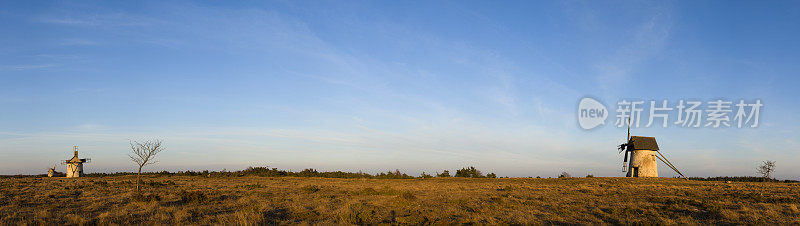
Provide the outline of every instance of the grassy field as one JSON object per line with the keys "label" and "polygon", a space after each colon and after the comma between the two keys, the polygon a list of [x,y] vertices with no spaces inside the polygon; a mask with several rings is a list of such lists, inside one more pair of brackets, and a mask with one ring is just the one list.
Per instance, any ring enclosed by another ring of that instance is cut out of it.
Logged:
{"label": "grassy field", "polygon": [[0,222],[7,224],[273,224],[540,224],[559,223],[596,224],[600,223],[627,224],[653,223],[660,224],[800,224],[800,184],[796,183],[686,181],[678,179],[649,178],[491,179],[444,178],[422,179],[363,179],[239,177],[163,176],[147,175],[142,195],[135,195],[135,176],[115,176],[95,178],[2,178],[0,192]]}

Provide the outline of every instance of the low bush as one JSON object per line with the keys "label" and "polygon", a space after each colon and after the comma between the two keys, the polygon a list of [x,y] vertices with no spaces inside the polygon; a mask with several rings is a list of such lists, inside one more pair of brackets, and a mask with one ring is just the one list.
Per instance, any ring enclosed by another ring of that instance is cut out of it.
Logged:
{"label": "low bush", "polygon": [[360,193],[364,195],[376,195],[380,194],[376,189],[372,188],[364,188],[363,190],[358,193]]}
{"label": "low bush", "polygon": [[762,177],[746,176],[734,176],[732,177],[727,176],[723,177],[709,177],[705,178],[699,177],[689,177],[690,180],[705,181],[727,181],[748,182],[798,182],[796,181],[787,180],[783,181],[769,178]]}
{"label": "low bush", "polygon": [[416,196],[412,193],[414,192],[409,191],[405,191],[400,194],[400,197],[406,200],[412,200],[416,199]]}
{"label": "low bush", "polygon": [[[358,178],[381,179],[406,179],[421,178],[444,177],[451,177],[450,171],[445,170],[441,173],[431,175],[423,172],[419,177],[410,176],[398,170],[373,174],[364,173],[359,171],[355,173],[351,172],[336,171],[330,172],[321,172],[311,168],[296,172],[281,170],[276,168],[260,167],[250,167],[239,171],[229,171],[225,170],[219,171],[211,171],[207,170],[199,171],[180,171],[172,173],[167,171],[144,173],[141,175],[160,176],[192,176],[215,177],[238,177],[249,176],[272,177],[311,177],[334,178]],[[461,169],[456,171],[455,177],[484,178],[498,178],[497,174],[491,173],[484,175],[473,166]],[[87,177],[98,177],[117,176],[136,175],[136,173],[124,172],[117,172],[115,173],[96,173],[86,174]],[[150,181],[143,181],[145,186],[158,187],[163,187],[169,185],[176,185],[171,181],[158,182]],[[0,178],[9,177],[27,177],[22,174],[17,176],[0,176]],[[42,177],[47,175],[37,175]]]}
{"label": "low bush", "polygon": [[456,171],[455,177],[461,177],[476,178],[480,178],[484,177],[482,173],[474,167],[472,166],[471,166],[467,168],[463,168]]}
{"label": "low bush", "polygon": [[433,178],[433,176],[428,174],[424,172],[422,172],[420,176],[420,178]]}
{"label": "low bush", "polygon": [[313,193],[318,191],[321,189],[318,186],[314,185],[308,185],[306,186],[302,186],[300,190],[307,193]]}
{"label": "low bush", "polygon": [[161,197],[157,195],[153,194],[144,195],[140,193],[135,193],[131,198],[132,201],[139,202],[146,202],[157,201],[161,201]]}
{"label": "low bush", "polygon": [[206,201],[207,199],[206,195],[203,192],[199,191],[191,191],[181,190],[178,194],[178,195],[183,203],[201,203]]}

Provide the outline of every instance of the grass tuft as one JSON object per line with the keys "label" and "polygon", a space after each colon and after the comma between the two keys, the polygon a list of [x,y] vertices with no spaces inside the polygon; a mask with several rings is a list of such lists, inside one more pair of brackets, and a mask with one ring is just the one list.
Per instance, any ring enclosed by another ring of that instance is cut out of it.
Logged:
{"label": "grass tuft", "polygon": [[306,193],[314,193],[319,191],[321,189],[318,186],[314,185],[309,185],[301,187],[301,191],[305,192]]}
{"label": "grass tuft", "polygon": [[191,191],[181,190],[178,194],[182,203],[201,203],[206,201],[207,199],[206,195],[203,192],[199,191]]}

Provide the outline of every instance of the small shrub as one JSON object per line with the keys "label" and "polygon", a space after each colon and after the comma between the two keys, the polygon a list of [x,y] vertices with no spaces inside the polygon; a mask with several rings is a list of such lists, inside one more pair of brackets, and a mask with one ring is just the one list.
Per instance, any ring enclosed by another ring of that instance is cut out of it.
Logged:
{"label": "small shrub", "polygon": [[357,204],[352,204],[347,207],[347,213],[340,216],[342,221],[352,224],[359,225],[373,225],[379,223],[382,219],[377,214],[376,207],[366,204],[361,203]]}
{"label": "small shrub", "polygon": [[463,168],[456,171],[455,177],[459,177],[476,178],[482,178],[484,177],[482,173],[474,167],[472,166],[468,167],[470,168]]}
{"label": "small shrub", "polygon": [[301,191],[308,193],[313,193],[318,191],[321,189],[318,186],[314,185],[308,185],[301,188]]}
{"label": "small shrub", "polygon": [[174,181],[168,180],[163,182],[151,181],[142,181],[142,184],[146,186],[155,187],[165,187],[171,185],[175,185]]}
{"label": "small shrub", "polygon": [[588,178],[594,178],[594,175],[590,174],[589,174],[585,177]]}
{"label": "small shrub", "polygon": [[509,185],[508,185],[503,188],[498,188],[497,191],[509,191],[513,190],[513,187]]}
{"label": "small shrub", "polygon": [[571,175],[570,174],[566,172],[562,172],[558,177],[559,178],[571,178]]}
{"label": "small shrub", "polygon": [[[703,181],[722,181],[743,182],[780,182],[779,180],[766,178],[762,177],[742,176],[726,177],[728,176],[724,177],[709,177],[705,178],[699,177],[689,177],[688,179],[692,180]],[[784,182],[797,182],[795,181],[787,180]]]}
{"label": "small shrub", "polygon": [[255,189],[262,188],[263,186],[259,184],[246,184],[248,185],[243,185],[240,187],[247,189]]}
{"label": "small shrub", "polygon": [[207,197],[206,196],[203,192],[199,191],[191,191],[181,190],[177,195],[181,198],[181,202],[186,203],[201,203],[205,201],[206,201]]}
{"label": "small shrub", "polygon": [[448,170],[444,170],[441,174],[437,174],[437,177],[451,177],[450,172]]}
{"label": "small shrub", "polygon": [[416,199],[416,196],[412,193],[414,192],[408,191],[406,191],[401,193],[400,197],[406,200],[412,200]]}
{"label": "small shrub", "polygon": [[433,178],[433,176],[428,174],[424,172],[422,172],[420,176],[420,178]]}
{"label": "small shrub", "polygon": [[398,169],[393,172],[390,171],[386,173],[382,173],[376,174],[375,178],[382,179],[413,179],[414,177],[401,172]]}
{"label": "small shrub", "polygon": [[157,201],[161,201],[161,197],[157,195],[153,194],[144,195],[140,193],[135,193],[131,198],[133,201],[138,202],[146,202]]}
{"label": "small shrub", "polygon": [[366,195],[376,195],[381,194],[378,191],[373,188],[365,188],[359,193]]}

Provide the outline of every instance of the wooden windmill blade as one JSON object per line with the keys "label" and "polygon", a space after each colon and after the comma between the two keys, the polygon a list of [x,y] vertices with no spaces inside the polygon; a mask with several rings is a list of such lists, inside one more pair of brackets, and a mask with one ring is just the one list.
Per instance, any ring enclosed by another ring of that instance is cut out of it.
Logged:
{"label": "wooden windmill blade", "polygon": [[623,159],[623,161],[622,172],[626,172],[627,162],[628,158],[628,154],[630,147],[630,117],[628,117],[628,123],[627,134],[625,143],[619,145],[619,152],[625,152]]}
{"label": "wooden windmill blade", "polygon": [[627,134],[626,142],[627,144],[630,140],[630,131],[631,123],[631,119],[632,118],[628,117],[628,121],[627,125],[628,123]]}
{"label": "wooden windmill blade", "polygon": [[627,146],[630,140],[630,118],[628,118],[628,123],[627,134],[626,139],[624,144],[619,145],[619,153],[626,150],[626,146]]}

